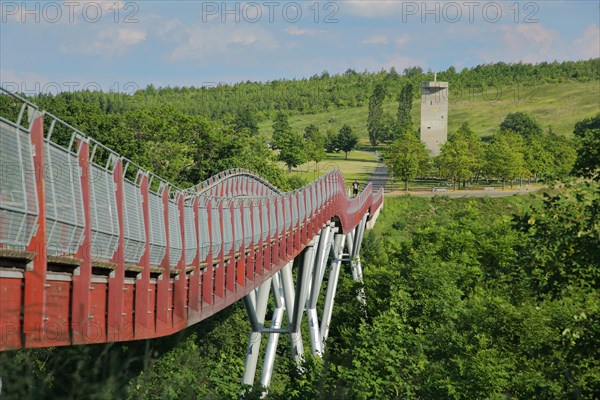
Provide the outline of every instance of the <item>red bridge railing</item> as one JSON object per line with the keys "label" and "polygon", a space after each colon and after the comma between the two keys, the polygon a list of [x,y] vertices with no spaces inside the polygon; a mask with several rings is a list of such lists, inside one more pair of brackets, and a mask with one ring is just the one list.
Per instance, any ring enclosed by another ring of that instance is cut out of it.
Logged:
{"label": "red bridge railing", "polygon": [[41,112],[32,104],[7,92],[2,100],[17,107],[11,118],[0,117],[0,351],[8,349],[135,340],[168,335],[195,323],[226,307],[246,295],[299,254],[326,222],[335,221],[342,233],[352,230],[366,213],[373,214],[383,202],[383,192],[373,193],[370,183],[356,198],[348,198],[341,172],[334,171],[298,190],[283,194],[273,185],[251,171],[240,169],[227,170],[189,189],[182,190],[143,169],[50,114]]}

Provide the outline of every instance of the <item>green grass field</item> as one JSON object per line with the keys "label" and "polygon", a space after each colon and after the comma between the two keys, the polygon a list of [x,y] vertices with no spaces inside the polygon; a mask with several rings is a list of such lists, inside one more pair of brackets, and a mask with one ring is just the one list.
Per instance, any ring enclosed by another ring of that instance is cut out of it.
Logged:
{"label": "green grass field", "polygon": [[[567,136],[571,135],[576,122],[600,112],[600,82],[580,83],[576,81],[558,84],[549,84],[537,87],[508,87],[498,91],[490,90],[485,93],[454,93],[450,86],[449,123],[449,132],[456,131],[462,123],[469,122],[473,130],[483,137],[492,135],[508,113],[520,111],[528,113],[540,122],[544,128],[551,126],[556,132]],[[356,107],[358,108],[336,110],[310,115],[297,115],[290,117],[291,128],[301,131],[310,124],[315,124],[323,132],[330,128],[338,131],[346,123],[361,137],[361,145],[369,144],[366,128],[368,106]],[[416,100],[413,104],[413,120],[416,128],[420,120],[420,103]],[[396,101],[389,101],[383,105],[385,112],[395,115],[397,106]],[[270,135],[272,122],[268,120],[258,124],[263,134]]]}
{"label": "green grass field", "polygon": [[[347,161],[343,152],[328,154],[326,159],[319,163],[318,166],[313,162],[306,163],[292,170],[291,174],[298,176],[308,183],[313,181],[320,176],[332,170],[340,170],[344,177],[345,182],[348,188],[355,178],[362,186],[369,180],[377,165],[378,161],[373,152],[363,151],[358,150],[350,152]],[[282,168],[286,167],[281,162]]]}
{"label": "green grass field", "polygon": [[[509,113],[519,111],[528,113],[540,122],[544,128],[551,126],[556,132],[567,136],[571,135],[576,122],[600,112],[600,101],[598,97],[600,90],[600,82],[580,83],[576,81],[558,84],[551,84],[530,88],[508,87],[496,92],[491,90],[485,93],[453,93],[450,86],[449,123],[449,132],[456,131],[462,123],[469,122],[472,129],[482,137],[488,137],[496,132],[499,125]],[[301,132],[309,125],[314,123],[323,132],[330,128],[338,131],[346,123],[359,135],[361,140],[357,150],[350,153],[349,160],[344,160],[344,153],[328,154],[326,159],[319,164],[318,171],[314,162],[305,164],[295,169],[292,173],[299,176],[307,182],[313,181],[317,177],[333,169],[339,169],[343,174],[348,186],[355,178],[362,184],[368,180],[378,164],[369,143],[366,127],[368,106],[347,109],[338,109],[313,115],[294,115],[289,118],[291,128]],[[260,133],[270,138],[272,131],[272,121],[268,120],[259,123]],[[420,119],[420,103],[416,100],[413,104],[413,120],[416,127]],[[397,102],[389,101],[383,105],[385,112],[395,114]],[[417,187],[427,188],[436,184],[422,181]],[[400,183],[394,184],[400,188],[404,184]],[[381,151],[384,146],[378,146],[377,150]]]}

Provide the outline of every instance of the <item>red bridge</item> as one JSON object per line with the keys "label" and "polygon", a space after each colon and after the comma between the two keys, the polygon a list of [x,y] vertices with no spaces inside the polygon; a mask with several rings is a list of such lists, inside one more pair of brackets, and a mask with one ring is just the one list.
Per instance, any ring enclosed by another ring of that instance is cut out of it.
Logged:
{"label": "red bridge", "polygon": [[[172,334],[204,319],[243,298],[249,315],[251,331],[244,383],[254,382],[261,334],[269,334],[261,384],[268,385],[279,334],[290,334],[294,358],[299,360],[304,352],[300,326],[304,312],[308,317],[313,354],[321,354],[327,335],[340,267],[350,265],[355,279],[362,279],[359,251],[365,227],[373,223],[383,201],[383,191],[373,193],[370,183],[356,198],[348,198],[342,175],[337,170],[296,191],[284,193],[254,173],[243,169],[227,170],[189,189],[180,189],[116,153],[24,99],[2,90],[0,95],[17,110],[12,115],[0,116],[0,351],[29,347],[59,346],[145,339]],[[316,309],[322,282],[328,270],[327,291],[320,321]],[[265,312],[272,287],[276,308],[270,326],[265,328]],[[291,268],[298,268],[294,285]],[[282,328],[284,312],[287,316],[287,326]]]}

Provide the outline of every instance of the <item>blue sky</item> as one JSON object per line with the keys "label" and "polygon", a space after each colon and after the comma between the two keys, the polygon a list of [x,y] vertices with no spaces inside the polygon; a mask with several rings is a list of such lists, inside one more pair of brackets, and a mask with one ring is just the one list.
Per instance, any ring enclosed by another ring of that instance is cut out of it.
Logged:
{"label": "blue sky", "polygon": [[152,83],[156,86],[196,86],[245,81],[262,81],[308,77],[322,72],[339,73],[348,69],[376,71],[394,66],[398,71],[417,64],[425,69],[442,70],[454,65],[458,69],[493,62],[530,62],[600,58],[600,1],[403,1],[228,1],[56,1],[30,2],[1,0],[0,5],[0,81],[3,86],[28,93],[87,88],[128,92]]}

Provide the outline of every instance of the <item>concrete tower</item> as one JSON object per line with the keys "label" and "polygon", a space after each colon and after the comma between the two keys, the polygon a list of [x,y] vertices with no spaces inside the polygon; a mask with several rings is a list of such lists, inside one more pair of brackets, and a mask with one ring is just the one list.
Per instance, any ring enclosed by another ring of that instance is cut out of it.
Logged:
{"label": "concrete tower", "polygon": [[421,113],[420,138],[426,145],[432,156],[436,156],[440,154],[441,146],[447,141],[448,111],[448,82],[437,82],[436,75],[433,82],[423,82],[421,85]]}

